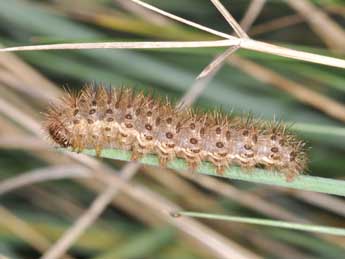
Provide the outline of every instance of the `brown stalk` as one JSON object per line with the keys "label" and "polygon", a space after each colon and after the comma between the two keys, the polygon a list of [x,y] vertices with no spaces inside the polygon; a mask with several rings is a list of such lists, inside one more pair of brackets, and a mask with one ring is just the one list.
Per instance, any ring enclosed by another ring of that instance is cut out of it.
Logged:
{"label": "brown stalk", "polygon": [[341,121],[345,121],[345,105],[339,103],[328,97],[322,95],[314,91],[309,89],[298,83],[287,79],[273,71],[268,69],[261,65],[257,64],[252,61],[236,56],[229,60],[229,64],[237,67],[241,70],[255,78],[263,82],[274,86],[287,92],[302,102],[307,104]]}
{"label": "brown stalk", "polygon": [[345,31],[324,12],[320,9],[315,6],[312,2],[305,0],[298,0],[300,1],[292,0],[287,0],[288,4],[303,16],[312,29],[325,43],[329,48],[340,51],[345,51]]}

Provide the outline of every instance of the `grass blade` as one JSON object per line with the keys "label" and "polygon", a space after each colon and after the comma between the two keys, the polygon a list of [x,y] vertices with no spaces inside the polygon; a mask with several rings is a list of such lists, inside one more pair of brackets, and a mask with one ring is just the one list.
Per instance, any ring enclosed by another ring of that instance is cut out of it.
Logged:
{"label": "grass blade", "polygon": [[312,232],[341,236],[345,236],[345,229],[341,228],[325,226],[306,224],[302,224],[283,221],[262,219],[258,218],[246,217],[241,217],[222,215],[204,213],[183,211],[178,211],[180,212],[172,213],[172,216],[176,217],[181,216],[185,216],[210,219],[230,221],[235,222],[242,223],[246,223],[259,225],[275,227]]}

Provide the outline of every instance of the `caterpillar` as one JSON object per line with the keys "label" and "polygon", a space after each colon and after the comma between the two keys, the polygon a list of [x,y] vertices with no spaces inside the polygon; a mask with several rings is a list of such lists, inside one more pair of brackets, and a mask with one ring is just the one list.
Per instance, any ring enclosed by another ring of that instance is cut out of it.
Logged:
{"label": "caterpillar", "polygon": [[166,167],[167,163],[177,157],[185,159],[190,169],[195,170],[201,162],[207,161],[213,164],[217,173],[222,174],[227,167],[234,165],[239,166],[246,170],[258,167],[276,171],[284,175],[287,181],[291,181],[307,168],[307,156],[304,142],[300,140],[281,123],[256,120],[249,116],[231,116],[220,111],[208,112],[202,112],[192,108],[180,109],[175,107],[169,100],[162,98],[155,98],[151,95],[146,95],[142,92],[137,92],[130,88],[120,88],[86,85],[79,93],[72,93],[68,91],[56,102],[49,106],[45,116],[44,128],[51,140],[61,147],[70,147],[75,151],[80,152],[84,149],[95,149],[98,157],[104,148],[114,148],[132,151],[132,159],[136,160],[147,154],[156,154],[159,159],[160,166]]}

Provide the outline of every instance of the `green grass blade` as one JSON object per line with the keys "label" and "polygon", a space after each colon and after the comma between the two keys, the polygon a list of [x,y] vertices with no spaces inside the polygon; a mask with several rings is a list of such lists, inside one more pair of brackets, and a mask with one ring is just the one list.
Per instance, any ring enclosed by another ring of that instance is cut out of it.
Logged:
{"label": "green grass blade", "polygon": [[204,213],[194,212],[182,211],[171,214],[174,216],[185,216],[210,219],[230,221],[234,222],[243,223],[253,224],[267,226],[283,228],[297,230],[327,234],[341,236],[345,236],[345,229],[343,228],[332,227],[316,225],[306,224],[295,223],[275,220],[270,220],[257,218],[247,217],[241,217],[222,215]]}
{"label": "green grass blade", "polygon": [[[279,173],[260,169],[256,169],[249,172],[243,172],[240,167],[230,167],[221,175],[216,173],[214,167],[209,162],[203,162],[196,171],[201,174],[216,176],[225,178],[272,185],[297,189],[308,191],[312,191],[336,195],[345,196],[345,181],[305,175],[301,175],[295,178],[295,180],[291,182],[287,182],[283,176]],[[131,152],[117,149],[102,149],[101,157],[125,161],[130,161]],[[178,171],[186,171],[188,168],[185,160],[181,159],[176,159],[168,164],[168,168],[174,169]],[[155,166],[159,165],[157,156],[153,155],[147,155],[138,161],[144,164]],[[97,156],[95,150],[91,149],[83,150],[82,153],[93,156]],[[61,148],[60,150],[68,151],[70,150]]]}

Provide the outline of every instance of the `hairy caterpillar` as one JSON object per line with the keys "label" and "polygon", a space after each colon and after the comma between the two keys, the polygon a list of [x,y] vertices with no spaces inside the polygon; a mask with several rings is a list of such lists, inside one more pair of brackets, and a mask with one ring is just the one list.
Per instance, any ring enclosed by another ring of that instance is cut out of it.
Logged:
{"label": "hairy caterpillar", "polygon": [[304,142],[297,139],[295,135],[289,133],[284,125],[275,122],[267,123],[249,118],[236,117],[217,112],[204,113],[189,109],[177,109],[167,100],[158,100],[150,96],[124,88],[108,88],[101,86],[87,86],[77,94],[67,93],[60,101],[50,106],[46,115],[44,126],[51,139],[62,147],[69,147],[78,152],[84,149],[95,149],[99,156],[103,148],[118,148],[132,151],[132,160],[137,159],[146,154],[151,153],[158,155],[161,167],[165,167],[167,163],[177,157],[184,158],[188,163],[189,167],[193,170],[203,161],[208,161],[212,163],[220,174],[228,167],[232,165],[238,165],[246,169],[261,167],[281,172],[289,182],[306,168],[307,160]]}

